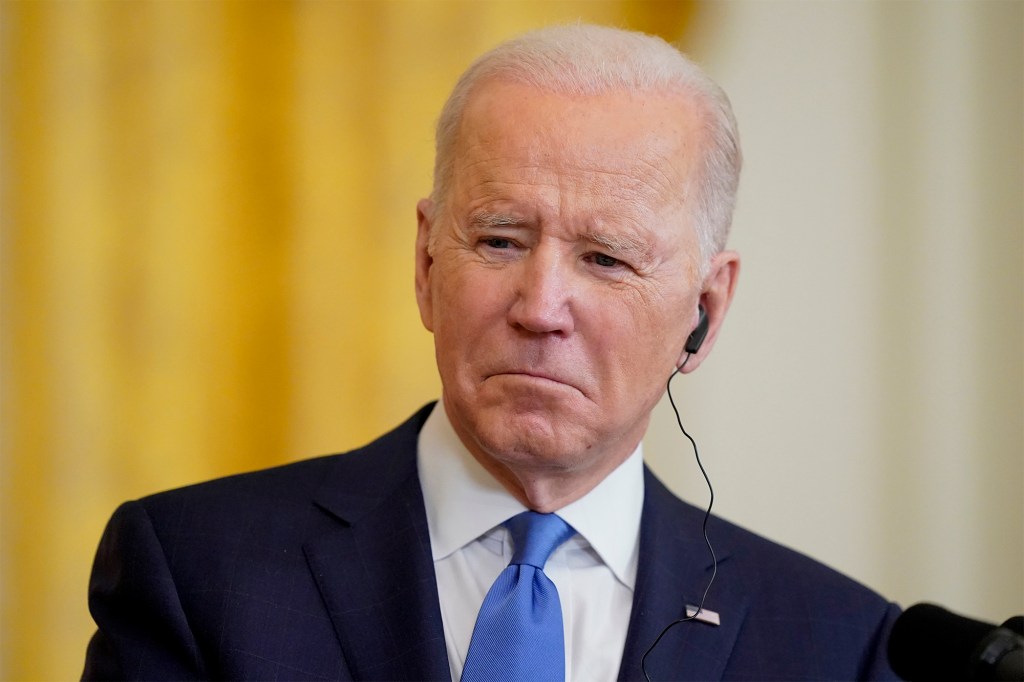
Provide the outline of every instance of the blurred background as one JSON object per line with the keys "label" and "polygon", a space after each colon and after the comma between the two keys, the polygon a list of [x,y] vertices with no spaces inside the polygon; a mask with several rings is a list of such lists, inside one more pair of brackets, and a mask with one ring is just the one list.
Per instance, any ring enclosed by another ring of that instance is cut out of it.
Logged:
{"label": "blurred background", "polygon": [[[89,566],[105,522],[119,502],[171,487],[361,445],[439,394],[430,337],[417,320],[412,285],[415,200],[430,191],[433,123],[448,90],[474,55],[530,27],[579,19],[643,30],[678,42],[724,86],[736,107],[747,160],[731,245],[745,257],[738,295],[715,352],[699,372],[676,382],[685,423],[700,443],[721,515],[815,556],[905,605],[928,599],[977,618],[999,622],[1024,608],[1024,2],[724,2],[592,1],[21,2],[0,3],[0,446],[0,679],[69,679],[79,675],[92,623],[85,605]],[[708,498],[690,449],[661,405],[645,446],[651,466],[681,495],[702,506]]]}

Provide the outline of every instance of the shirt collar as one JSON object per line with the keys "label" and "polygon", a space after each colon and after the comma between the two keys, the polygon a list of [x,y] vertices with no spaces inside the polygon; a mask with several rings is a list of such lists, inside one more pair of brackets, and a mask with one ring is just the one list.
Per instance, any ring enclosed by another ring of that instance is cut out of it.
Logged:
{"label": "shirt collar", "polygon": [[[447,557],[526,508],[480,465],[461,442],[450,423],[442,404],[438,402],[419,433],[417,461],[426,510],[433,559],[437,561]],[[639,532],[643,501],[643,472],[642,445],[638,445],[632,454],[592,490],[581,498],[557,511],[593,549],[619,580],[630,589],[634,588],[638,560]]]}

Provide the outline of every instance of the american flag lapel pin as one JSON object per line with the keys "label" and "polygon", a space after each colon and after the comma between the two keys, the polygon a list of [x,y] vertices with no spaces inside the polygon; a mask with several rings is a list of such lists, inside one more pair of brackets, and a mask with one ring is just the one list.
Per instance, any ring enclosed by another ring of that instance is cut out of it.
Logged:
{"label": "american flag lapel pin", "polygon": [[698,612],[698,607],[691,605],[686,605],[686,613],[687,617],[710,625],[720,626],[720,614],[702,607]]}

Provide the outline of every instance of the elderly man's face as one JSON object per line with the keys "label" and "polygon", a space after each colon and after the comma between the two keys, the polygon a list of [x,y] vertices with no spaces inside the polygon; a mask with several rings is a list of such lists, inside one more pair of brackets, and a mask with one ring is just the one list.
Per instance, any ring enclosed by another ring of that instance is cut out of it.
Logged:
{"label": "elderly man's face", "polygon": [[[695,322],[701,284],[698,280],[697,244],[682,194],[702,146],[696,114],[683,98],[617,93],[585,97],[555,95],[517,84],[491,82],[474,91],[460,130],[447,202],[438,213],[427,200],[421,201],[417,262],[417,295],[423,322],[434,334],[445,408],[462,441],[492,473],[512,472],[516,478],[597,472],[601,478],[631,452],[645,432],[649,416]],[[427,234],[437,230],[428,254]]]}

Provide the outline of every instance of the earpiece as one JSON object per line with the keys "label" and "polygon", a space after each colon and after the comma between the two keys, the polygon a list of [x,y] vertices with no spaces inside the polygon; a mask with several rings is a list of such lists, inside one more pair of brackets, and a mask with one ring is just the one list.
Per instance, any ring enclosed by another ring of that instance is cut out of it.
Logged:
{"label": "earpiece", "polygon": [[698,352],[707,334],[709,325],[706,311],[703,305],[698,305],[699,319],[697,325],[688,337],[684,348],[686,353],[693,354]]}
{"label": "earpiece", "polygon": [[641,657],[641,669],[647,682],[651,682],[646,667],[646,660],[668,631],[678,624],[694,621],[703,610],[704,604],[717,575],[718,560],[708,534],[708,523],[714,502],[714,491],[708,474],[701,461],[696,442],[683,426],[679,411],[671,392],[672,379],[680,374],[692,355],[699,350],[708,332],[709,323],[704,305],[698,305],[699,318],[696,326],[686,340],[685,348],[686,356],[682,364],[672,372],[666,383],[666,392],[680,430],[692,445],[696,462],[707,484],[709,492],[709,501],[702,527],[704,539],[712,559],[712,572],[698,606],[690,613],[690,605],[684,610],[685,616],[669,623],[660,633]]}

